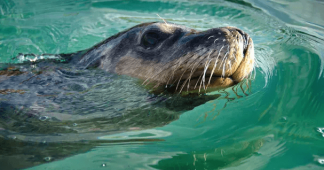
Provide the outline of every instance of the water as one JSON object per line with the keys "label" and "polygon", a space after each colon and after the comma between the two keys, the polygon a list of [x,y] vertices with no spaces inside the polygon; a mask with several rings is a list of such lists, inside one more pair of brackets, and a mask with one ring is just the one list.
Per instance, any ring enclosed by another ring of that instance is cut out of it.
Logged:
{"label": "water", "polygon": [[[180,106],[167,107],[167,100],[150,96],[145,89],[134,79],[124,76],[119,76],[96,70],[88,70],[77,72],[63,67],[52,72],[52,80],[45,76],[37,80],[31,79],[28,85],[37,84],[31,89],[0,96],[1,104],[10,102],[18,106],[34,105],[28,115],[8,110],[2,110],[0,126],[0,161],[1,169],[16,169],[20,168],[41,169],[222,169],[323,169],[324,151],[323,144],[324,112],[323,83],[324,35],[323,2],[306,0],[286,1],[229,0],[225,1],[128,1],[61,1],[51,2],[31,0],[26,1],[2,0],[0,8],[0,63],[20,63],[18,59],[11,60],[19,53],[53,54],[74,52],[85,49],[118,32],[143,22],[160,21],[158,14],[166,20],[200,30],[224,26],[235,26],[250,34],[254,42],[257,62],[256,77],[252,82],[251,89],[247,97],[241,90],[237,98],[232,92],[227,98],[225,93],[217,93],[220,97],[212,100],[204,98],[204,104],[198,103],[194,109]],[[0,87],[23,89],[22,85],[2,81]],[[40,71],[38,66],[30,69],[35,72]],[[50,84],[46,87],[41,84],[42,80]],[[36,94],[44,97],[35,98]],[[185,110],[190,110],[185,112],[176,109]]]}

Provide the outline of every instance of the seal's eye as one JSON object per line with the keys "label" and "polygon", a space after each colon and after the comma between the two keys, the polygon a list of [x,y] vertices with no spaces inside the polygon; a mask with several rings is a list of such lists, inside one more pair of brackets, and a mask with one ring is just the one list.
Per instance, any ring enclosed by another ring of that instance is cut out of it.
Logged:
{"label": "seal's eye", "polygon": [[143,37],[143,38],[142,42],[145,47],[149,48],[153,47],[158,44],[158,43],[160,39],[160,35],[158,33],[152,32],[148,32],[150,33],[146,33]]}

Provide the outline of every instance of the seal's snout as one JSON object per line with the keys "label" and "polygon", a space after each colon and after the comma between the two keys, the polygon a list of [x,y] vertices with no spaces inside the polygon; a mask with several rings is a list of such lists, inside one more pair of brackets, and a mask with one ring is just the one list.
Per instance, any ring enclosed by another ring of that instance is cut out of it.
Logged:
{"label": "seal's snout", "polygon": [[254,67],[254,46],[253,42],[251,38],[248,34],[241,30],[240,29],[231,27],[230,29],[234,30],[235,32],[239,33],[240,36],[237,37],[238,40],[237,43],[238,46],[242,46],[242,50],[241,54],[238,53],[237,55],[242,57],[242,61],[241,61],[239,66],[236,70],[232,76],[233,79],[238,82],[242,81],[243,79],[248,77],[251,73]]}
{"label": "seal's snout", "polygon": [[[199,66],[194,68],[195,71],[189,70],[194,73],[189,74],[189,78],[193,80],[197,78],[195,82],[200,81],[200,83],[204,82],[210,88],[215,90],[232,86],[240,82],[246,78],[250,75],[254,67],[254,51],[253,42],[249,35],[240,29],[233,27],[225,27],[221,28],[216,28],[208,30],[204,32],[198,33],[204,37],[205,42],[197,47],[200,49],[207,49],[206,51],[202,50],[201,58]],[[187,80],[188,76],[183,76],[182,80]]]}

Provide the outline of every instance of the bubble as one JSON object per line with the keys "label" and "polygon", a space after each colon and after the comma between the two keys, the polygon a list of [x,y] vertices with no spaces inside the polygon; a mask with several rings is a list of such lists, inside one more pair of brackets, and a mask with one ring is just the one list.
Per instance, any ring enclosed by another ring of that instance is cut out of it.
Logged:
{"label": "bubble", "polygon": [[38,118],[40,119],[38,120],[44,121],[49,119],[49,117],[47,116],[42,116]]}
{"label": "bubble", "polygon": [[45,157],[44,160],[48,162],[52,160],[52,158],[50,157]]}
{"label": "bubble", "polygon": [[318,132],[323,133],[324,128],[318,127],[317,130]]}
{"label": "bubble", "polygon": [[106,163],[104,163],[100,166],[105,167],[106,167]]}
{"label": "bubble", "polygon": [[322,134],[323,138],[324,136],[324,128],[320,127],[319,128],[318,126],[317,131]]}
{"label": "bubble", "polygon": [[254,152],[253,154],[256,156],[260,156],[263,155],[259,152]]}

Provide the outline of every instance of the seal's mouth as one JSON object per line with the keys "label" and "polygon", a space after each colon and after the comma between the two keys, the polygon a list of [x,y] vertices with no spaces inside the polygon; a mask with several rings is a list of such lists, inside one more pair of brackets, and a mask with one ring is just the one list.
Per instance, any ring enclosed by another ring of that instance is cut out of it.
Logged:
{"label": "seal's mouth", "polygon": [[227,33],[226,37],[227,41],[227,46],[226,44],[221,47],[210,50],[201,55],[200,56],[201,60],[198,59],[197,64],[198,66],[189,62],[182,65],[179,69],[178,67],[173,79],[179,79],[170,84],[168,81],[168,85],[172,84],[176,88],[173,90],[181,92],[183,90],[192,91],[196,91],[200,92],[202,89],[206,91],[212,91],[229,87],[239,83],[240,82],[249,75],[254,66],[253,65],[254,58],[253,51],[253,43],[249,35],[245,33],[239,29],[231,27],[227,29]]}
{"label": "seal's mouth", "polygon": [[196,70],[195,69],[194,73],[188,72],[186,72],[182,75],[173,76],[176,77],[169,83],[167,83],[167,87],[169,87],[168,91],[178,92],[180,93],[183,91],[190,91],[191,93],[203,91],[207,92],[208,91],[213,91],[225,88],[240,83],[233,80],[232,76],[226,76],[218,75],[214,74],[215,70],[214,72],[212,68],[200,68]]}

